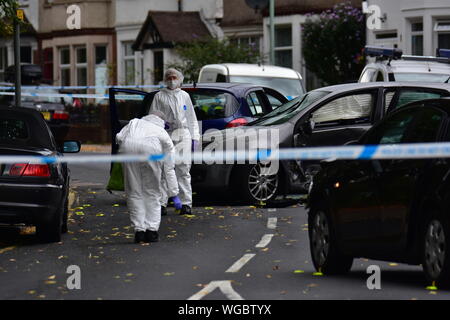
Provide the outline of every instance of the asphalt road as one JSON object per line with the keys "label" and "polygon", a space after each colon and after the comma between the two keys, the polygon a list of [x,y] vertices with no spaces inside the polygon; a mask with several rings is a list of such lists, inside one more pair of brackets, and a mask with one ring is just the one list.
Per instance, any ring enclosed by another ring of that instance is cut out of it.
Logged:
{"label": "asphalt road", "polygon": [[[133,232],[131,228],[123,193],[110,194],[104,188],[108,171],[106,166],[71,166],[73,182],[74,200],[70,211],[69,230],[60,244],[39,244],[30,230],[21,235],[17,228],[0,228],[0,299],[131,299],[176,300],[196,299],[209,300],[239,298],[250,300],[357,299],[450,299],[450,291],[429,291],[420,267],[357,259],[349,275],[332,277],[316,275],[311,262],[308,243],[306,214],[304,208],[298,204],[282,208],[258,208],[251,206],[227,206],[222,203],[204,202],[194,208],[192,216],[179,216],[170,208],[168,216],[163,217],[160,232],[160,242],[147,245],[137,245],[133,243]],[[366,285],[367,278],[366,267],[376,264],[381,267],[381,290],[369,290]],[[81,274],[81,289],[68,289],[67,280],[71,275],[66,272],[70,265],[79,266]]]}

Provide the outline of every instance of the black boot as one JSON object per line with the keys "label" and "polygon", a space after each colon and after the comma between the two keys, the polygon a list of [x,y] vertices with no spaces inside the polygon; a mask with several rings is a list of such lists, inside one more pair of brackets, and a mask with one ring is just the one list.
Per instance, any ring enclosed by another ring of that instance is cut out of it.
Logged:
{"label": "black boot", "polygon": [[135,233],[135,237],[134,242],[136,243],[140,243],[145,242],[146,238],[145,236],[145,232],[143,231],[138,231]]}
{"label": "black boot", "polygon": [[191,215],[191,207],[187,205],[182,205],[182,207],[180,211],[180,215]]}
{"label": "black boot", "polygon": [[148,242],[158,242],[159,240],[159,236],[157,231],[146,230],[145,235],[145,241]]}
{"label": "black boot", "polygon": [[167,214],[167,208],[163,206],[161,206],[161,216],[166,216]]}

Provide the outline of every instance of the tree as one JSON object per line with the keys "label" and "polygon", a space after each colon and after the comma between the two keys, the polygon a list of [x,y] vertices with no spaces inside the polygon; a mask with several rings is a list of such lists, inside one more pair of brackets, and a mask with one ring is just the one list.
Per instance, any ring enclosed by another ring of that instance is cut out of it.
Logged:
{"label": "tree", "polygon": [[365,64],[364,57],[362,51],[365,44],[365,30],[364,15],[360,9],[354,7],[348,2],[335,5],[332,10],[323,11],[319,16],[308,15],[309,17],[303,27],[303,54],[307,68],[326,84],[337,84],[357,80]]}
{"label": "tree", "polygon": [[179,70],[184,74],[186,82],[196,82],[200,71],[201,67],[207,64],[224,63],[257,63],[260,59],[259,48],[251,45],[236,44],[227,40],[220,40],[213,38],[205,40],[200,39],[195,41],[176,45],[175,48],[176,53],[180,56],[181,60],[180,62],[167,65]]}
{"label": "tree", "polygon": [[2,37],[7,36],[11,36],[13,33],[13,23],[14,19],[18,19],[16,16],[16,11],[19,7],[18,0],[2,0],[0,3],[0,36]]}

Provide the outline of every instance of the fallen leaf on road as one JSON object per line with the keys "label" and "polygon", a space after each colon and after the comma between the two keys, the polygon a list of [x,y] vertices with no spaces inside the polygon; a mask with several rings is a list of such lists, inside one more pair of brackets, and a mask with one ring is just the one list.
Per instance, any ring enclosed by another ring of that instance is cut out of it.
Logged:
{"label": "fallen leaf on road", "polygon": [[311,275],[316,276],[323,276],[323,273],[321,272],[315,272]]}
{"label": "fallen leaf on road", "polygon": [[52,280],[48,280],[44,282],[46,283],[45,284],[49,285],[56,284],[56,281]]}
{"label": "fallen leaf on road", "polygon": [[84,216],[84,212],[79,211],[74,213],[77,215],[80,216]]}
{"label": "fallen leaf on road", "polygon": [[398,266],[398,264],[396,263],[389,263],[389,266]]}
{"label": "fallen leaf on road", "polygon": [[99,214],[95,215],[101,217],[104,216],[106,215],[102,213],[97,213]]}
{"label": "fallen leaf on road", "polygon": [[29,290],[27,293],[31,295],[35,294],[37,292],[34,290]]}
{"label": "fallen leaf on road", "polygon": [[265,276],[267,277],[265,278],[271,279],[272,277],[273,276],[269,274]]}
{"label": "fallen leaf on road", "polygon": [[176,273],[172,272],[167,272],[162,275],[166,276],[172,276]]}
{"label": "fallen leaf on road", "polygon": [[302,270],[294,270],[294,273],[298,273],[296,274],[300,273],[304,273],[304,271]]}
{"label": "fallen leaf on road", "polygon": [[121,205],[117,204],[113,204],[113,207],[119,207]]}

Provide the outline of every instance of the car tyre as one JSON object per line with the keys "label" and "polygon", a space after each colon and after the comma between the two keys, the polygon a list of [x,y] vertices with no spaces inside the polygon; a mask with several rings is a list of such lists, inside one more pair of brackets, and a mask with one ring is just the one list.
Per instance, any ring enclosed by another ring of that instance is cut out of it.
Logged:
{"label": "car tyre", "polygon": [[422,266],[427,280],[431,282],[435,282],[437,287],[450,288],[450,236],[449,221],[441,214],[435,213],[430,215],[426,221],[422,241]]}
{"label": "car tyre", "polygon": [[232,182],[234,194],[238,198],[250,203],[271,202],[281,193],[282,187],[282,176],[279,170],[276,174],[270,175],[265,174],[270,166],[270,164],[257,163],[252,165],[242,165],[236,167],[233,173]]}
{"label": "car tyre", "polygon": [[68,197],[66,197],[64,201],[63,212],[62,222],[61,231],[63,234],[68,232]]}
{"label": "car tyre", "polygon": [[329,216],[325,210],[311,210],[308,219],[309,238],[311,257],[316,270],[325,274],[344,274],[351,270],[353,261],[353,257],[343,254],[338,248],[335,234]]}
{"label": "car tyre", "polygon": [[63,206],[59,207],[51,221],[44,222],[40,223],[36,226],[36,234],[39,240],[44,243],[60,242],[62,233],[62,216],[64,212]]}

